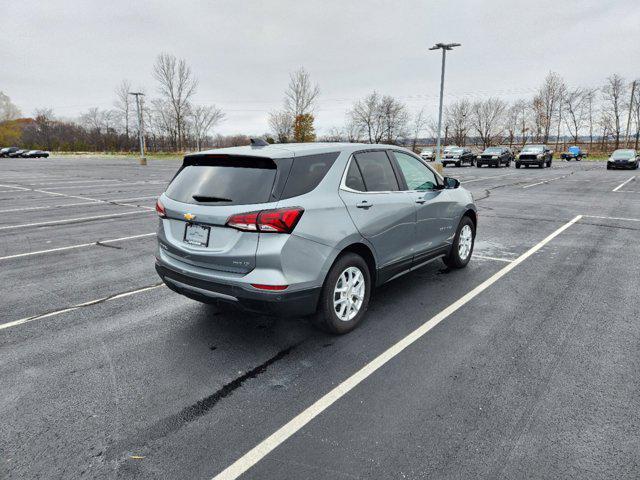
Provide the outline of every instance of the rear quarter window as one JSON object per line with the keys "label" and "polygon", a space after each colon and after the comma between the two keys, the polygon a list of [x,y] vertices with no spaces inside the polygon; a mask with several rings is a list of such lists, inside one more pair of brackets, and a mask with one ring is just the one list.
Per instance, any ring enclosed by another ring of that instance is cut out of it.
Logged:
{"label": "rear quarter window", "polygon": [[310,155],[295,157],[292,164],[281,198],[285,199],[305,194],[310,192],[315,189],[325,176],[339,155],[339,151],[325,154]]}

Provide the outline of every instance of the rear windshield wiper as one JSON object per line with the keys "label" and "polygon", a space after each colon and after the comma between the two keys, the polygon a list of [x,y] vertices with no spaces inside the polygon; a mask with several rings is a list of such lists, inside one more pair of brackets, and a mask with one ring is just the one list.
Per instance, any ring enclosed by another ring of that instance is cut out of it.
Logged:
{"label": "rear windshield wiper", "polygon": [[205,203],[210,202],[232,202],[232,200],[230,199],[219,197],[210,196],[202,195],[193,195],[192,198],[197,201]]}

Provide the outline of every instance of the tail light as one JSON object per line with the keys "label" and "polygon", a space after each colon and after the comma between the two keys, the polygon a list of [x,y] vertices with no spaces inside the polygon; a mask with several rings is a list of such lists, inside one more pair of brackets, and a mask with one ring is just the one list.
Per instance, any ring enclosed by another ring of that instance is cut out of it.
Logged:
{"label": "tail light", "polygon": [[232,215],[227,221],[226,225],[232,228],[243,231],[253,231],[279,233],[291,233],[297,224],[305,209],[298,207],[284,208]]}
{"label": "tail light", "polygon": [[157,213],[160,218],[166,218],[166,213],[165,208],[162,203],[158,200],[157,200],[156,204],[155,209]]}

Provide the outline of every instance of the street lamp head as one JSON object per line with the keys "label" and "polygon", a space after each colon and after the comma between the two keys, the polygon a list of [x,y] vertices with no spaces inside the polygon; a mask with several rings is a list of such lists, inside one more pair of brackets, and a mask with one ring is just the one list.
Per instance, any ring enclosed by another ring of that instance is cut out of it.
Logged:
{"label": "street lamp head", "polygon": [[429,50],[436,50],[440,49],[447,50],[451,50],[455,47],[461,46],[461,44],[459,43],[438,43],[434,45],[435,46],[429,48]]}
{"label": "street lamp head", "polygon": [[128,92],[129,95],[140,95],[144,96],[144,93],[140,92]]}

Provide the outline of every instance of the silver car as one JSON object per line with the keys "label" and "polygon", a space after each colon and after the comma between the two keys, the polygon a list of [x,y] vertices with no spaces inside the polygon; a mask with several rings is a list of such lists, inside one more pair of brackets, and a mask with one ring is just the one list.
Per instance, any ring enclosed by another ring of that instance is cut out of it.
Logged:
{"label": "silver car", "polygon": [[384,145],[321,143],[268,145],[255,140],[251,146],[213,150],[185,156],[182,166],[158,200],[156,209],[160,217],[155,269],[169,288],[190,298],[206,303],[233,304],[242,309],[276,315],[314,316],[319,326],[332,333],[346,333],[359,324],[365,314],[373,288],[438,258],[453,269],[467,266],[472,254],[477,223],[477,214],[472,195],[453,178],[443,178],[416,155],[400,147]]}

